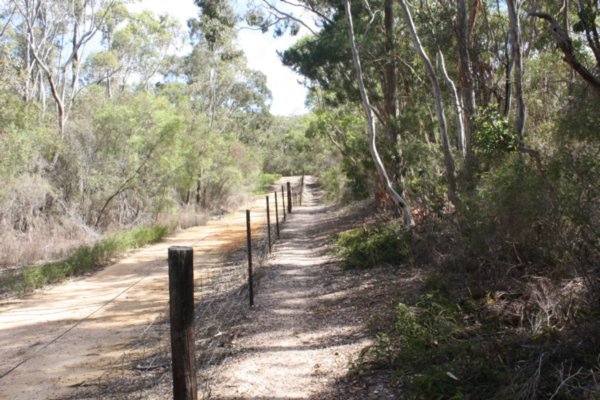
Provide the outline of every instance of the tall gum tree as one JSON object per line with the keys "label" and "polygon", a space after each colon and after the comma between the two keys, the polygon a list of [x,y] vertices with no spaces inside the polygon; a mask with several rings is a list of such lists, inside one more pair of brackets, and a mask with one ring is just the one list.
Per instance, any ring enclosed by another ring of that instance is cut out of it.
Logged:
{"label": "tall gum tree", "polygon": [[444,161],[446,170],[446,175],[448,182],[448,197],[456,208],[460,205],[459,197],[457,192],[455,164],[451,149],[447,130],[447,126],[440,85],[433,66],[421,42],[409,9],[405,0],[398,0],[400,4],[410,32],[413,45],[424,65],[427,74],[431,84],[436,107],[436,113],[440,129],[440,133],[444,157]]}
{"label": "tall gum tree", "polygon": [[[26,40],[25,54],[33,60],[46,77],[52,97],[56,105],[58,125],[62,137],[65,133],[65,127],[79,88],[81,67],[83,63],[82,57],[86,46],[94,37],[111,11],[112,7],[118,0],[83,0],[65,3],[58,0],[11,0],[20,17],[14,24],[21,23],[25,26]],[[57,52],[58,60],[53,57]]]}
{"label": "tall gum tree", "polygon": [[369,146],[372,157],[381,178],[388,193],[402,213],[404,224],[410,227],[415,225],[410,208],[404,197],[399,194],[394,188],[379,154],[376,143],[377,128],[374,113],[371,106],[364,82],[363,73],[355,36],[350,1],[345,0],[344,7],[348,28],[348,34],[350,45],[352,52],[352,57],[361,97],[364,113],[367,121],[367,125],[366,129],[369,137]]}
{"label": "tall gum tree", "polygon": [[510,40],[512,52],[512,59],[514,62],[514,86],[517,105],[517,112],[516,129],[522,144],[525,138],[526,107],[524,99],[523,86],[523,73],[521,28],[519,14],[520,7],[519,0],[507,0],[507,5],[510,27]]}

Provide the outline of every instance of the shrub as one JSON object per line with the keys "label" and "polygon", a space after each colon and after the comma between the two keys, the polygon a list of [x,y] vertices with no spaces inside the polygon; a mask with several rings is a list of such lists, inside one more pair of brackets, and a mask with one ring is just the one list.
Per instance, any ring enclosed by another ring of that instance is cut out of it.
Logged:
{"label": "shrub", "polygon": [[281,178],[281,174],[273,173],[264,173],[260,172],[257,176],[254,190],[254,194],[262,194],[267,193],[271,191],[273,186],[277,180]]}
{"label": "shrub", "polygon": [[364,226],[360,228],[339,234],[335,240],[335,243],[338,254],[342,257],[342,267],[345,269],[354,269],[369,268],[386,263],[397,265],[406,261],[410,253],[410,241],[411,235],[410,231],[403,229],[392,223],[368,227]]}

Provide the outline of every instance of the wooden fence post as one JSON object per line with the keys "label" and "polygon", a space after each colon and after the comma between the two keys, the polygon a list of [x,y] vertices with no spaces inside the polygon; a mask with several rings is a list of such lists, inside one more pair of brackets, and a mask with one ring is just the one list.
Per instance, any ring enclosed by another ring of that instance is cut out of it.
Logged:
{"label": "wooden fence post", "polygon": [[246,210],[247,234],[247,241],[248,263],[248,279],[249,301],[249,306],[253,306],[254,303],[253,298],[253,283],[252,260],[252,248],[251,231],[250,210]]}
{"label": "wooden fence post", "polygon": [[267,218],[268,246],[268,252],[271,253],[272,242],[271,239],[271,231],[270,212],[269,197],[267,194],[266,199],[266,208]]}
{"label": "wooden fence post", "polygon": [[286,218],[286,213],[285,196],[284,187],[282,184],[281,189],[282,202],[283,214],[283,219],[285,222]]}
{"label": "wooden fence post", "polygon": [[193,250],[191,247],[172,246],[168,248],[169,284],[170,321],[171,335],[172,363],[173,385],[173,400],[197,400],[196,366],[194,352],[195,341],[194,326]]}
{"label": "wooden fence post", "polygon": [[304,189],[304,172],[301,179],[300,193],[299,198],[299,205],[302,206],[302,200]]}
{"label": "wooden fence post", "polygon": [[289,181],[287,183],[288,207],[288,214],[291,214],[292,212],[292,198],[291,185]]}
{"label": "wooden fence post", "polygon": [[278,213],[278,199],[277,201],[278,194],[276,190],[274,193],[275,205],[276,223],[276,227],[277,237],[280,238],[279,216]]}

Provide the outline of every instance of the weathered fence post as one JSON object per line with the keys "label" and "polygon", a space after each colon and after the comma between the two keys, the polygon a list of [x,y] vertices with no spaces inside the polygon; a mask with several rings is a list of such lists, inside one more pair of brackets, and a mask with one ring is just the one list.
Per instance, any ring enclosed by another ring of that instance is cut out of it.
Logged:
{"label": "weathered fence post", "polygon": [[193,271],[193,249],[189,247],[173,246],[168,248],[169,284],[170,321],[171,335],[172,363],[173,385],[173,400],[197,400],[196,366],[194,352],[195,339],[194,328],[194,294]]}
{"label": "weathered fence post", "polygon": [[277,191],[275,191],[274,194],[275,204],[276,222],[276,227],[277,237],[280,238],[280,232],[279,221],[278,208]]}
{"label": "weathered fence post", "polygon": [[304,172],[301,179],[300,194],[299,201],[299,205],[302,206],[302,201],[304,189]]}
{"label": "weathered fence post", "polygon": [[288,214],[291,214],[292,212],[292,198],[291,185],[289,181],[287,183],[288,207]]}
{"label": "weathered fence post", "polygon": [[272,244],[271,237],[271,231],[270,212],[269,197],[267,194],[266,198],[266,202],[267,222],[268,242],[268,248],[269,254],[271,251]]}
{"label": "weathered fence post", "polygon": [[286,218],[286,213],[285,196],[284,187],[282,184],[281,189],[282,201],[283,215],[283,219],[285,222]]}
{"label": "weathered fence post", "polygon": [[249,306],[253,306],[254,303],[253,298],[253,285],[252,262],[252,250],[251,229],[250,214],[250,210],[246,210],[247,234],[247,242],[248,264],[248,279],[249,301]]}

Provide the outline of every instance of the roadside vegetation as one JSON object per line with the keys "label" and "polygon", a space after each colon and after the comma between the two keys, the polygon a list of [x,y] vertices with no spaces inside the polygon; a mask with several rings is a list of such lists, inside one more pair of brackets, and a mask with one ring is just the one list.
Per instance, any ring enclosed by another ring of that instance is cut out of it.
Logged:
{"label": "roadside vegetation", "polygon": [[[83,2],[80,9],[63,12],[62,2],[9,0],[0,4],[0,268],[31,265],[41,260],[66,260],[19,271],[9,285],[20,291],[97,267],[122,250],[111,234],[140,226],[186,224],[249,194],[263,192],[280,174],[317,174],[329,201],[343,204],[369,199],[382,222],[332,237],[347,271],[388,265],[429,271],[418,294],[407,294],[390,310],[384,309],[372,327],[377,340],[352,367],[357,376],[383,369],[393,371],[411,399],[592,399],[600,397],[600,4],[596,1],[490,1],[300,1],[301,16],[278,2],[249,4],[245,15],[237,15],[229,1],[195,1],[200,13],[189,21],[187,33],[167,16],[128,12],[125,1]],[[281,53],[282,62],[300,75],[309,89],[308,116],[274,117],[268,112],[271,99],[265,74],[250,69],[234,41],[242,25],[278,35],[302,33],[294,45]],[[88,40],[97,33],[103,48],[92,52]],[[174,56],[185,39],[192,49],[184,56]],[[135,229],[117,241],[137,243]],[[148,241],[161,235],[152,228]]]}
{"label": "roadside vegetation", "polygon": [[104,266],[113,259],[120,256],[125,252],[160,240],[170,231],[169,227],[163,226],[154,226],[152,227],[137,227],[125,232],[112,234],[92,244],[80,246],[64,260],[22,268],[0,279],[0,293],[9,292],[22,295],[30,291],[48,284],[60,282],[67,278],[93,272]]}
{"label": "roadside vegetation", "polygon": [[314,109],[307,137],[328,142],[330,167],[317,170],[331,200],[343,203],[370,197],[380,222],[332,237],[342,267],[350,271],[394,264],[399,271],[428,271],[426,281],[415,293],[400,293],[396,306],[373,317],[372,330],[377,339],[352,366],[357,380],[382,370],[391,371],[408,399],[591,399],[600,396],[600,134],[600,44],[593,37],[598,30],[600,10],[596,1],[566,2],[524,2],[520,1],[382,2],[331,2],[318,34],[300,40],[283,54],[283,61],[311,81]]}
{"label": "roadside vegetation", "polygon": [[[247,67],[244,55],[235,45],[236,26],[241,20],[228,3],[220,6],[199,1],[197,16],[191,15],[187,30],[169,15],[156,15],[147,11],[131,12],[126,1],[106,0],[80,3],[81,9],[70,9],[60,1],[9,1],[0,3],[0,207],[0,286],[22,293],[67,276],[90,272],[127,248],[157,240],[166,232],[164,226],[185,228],[203,222],[213,213],[222,213],[248,199],[253,194],[264,193],[281,174],[302,174],[306,159],[301,153],[308,150],[304,117],[276,117],[269,113],[271,97],[264,75]],[[190,50],[186,55],[182,50],[186,43]]]}

